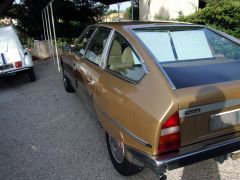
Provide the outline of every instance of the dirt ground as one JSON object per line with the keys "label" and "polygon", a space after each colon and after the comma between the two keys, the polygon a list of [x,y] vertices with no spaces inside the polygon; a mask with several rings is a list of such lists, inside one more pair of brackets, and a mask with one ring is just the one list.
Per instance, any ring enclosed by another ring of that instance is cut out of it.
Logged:
{"label": "dirt ground", "polygon": [[[150,170],[146,168],[136,176],[128,177],[123,177],[114,170],[107,152],[104,133],[97,122],[90,117],[76,94],[69,94],[64,91],[61,74],[58,73],[56,65],[51,61],[35,62],[35,70],[37,78],[36,82],[30,83],[26,74],[21,74],[7,78],[0,79],[0,179],[61,179],[158,179],[156,175]],[[226,161],[223,165],[218,165],[214,160],[208,160],[194,165],[168,172],[167,174],[169,180],[185,179],[186,180],[192,179],[196,180],[209,179],[228,179],[235,180],[240,179],[240,161]]]}

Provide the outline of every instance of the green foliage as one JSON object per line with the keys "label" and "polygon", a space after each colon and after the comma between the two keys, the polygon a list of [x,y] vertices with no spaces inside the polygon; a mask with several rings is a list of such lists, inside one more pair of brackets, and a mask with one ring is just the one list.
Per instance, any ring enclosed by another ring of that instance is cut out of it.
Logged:
{"label": "green foliage", "polygon": [[207,4],[205,8],[201,9],[200,9],[195,13],[191,15],[187,16],[183,16],[183,15],[180,11],[178,20],[180,21],[184,21],[189,22],[200,24],[207,25],[216,29],[227,32],[227,33],[239,38],[240,38],[240,1],[238,0],[206,0]]}
{"label": "green foliage", "polygon": [[[128,7],[124,13],[124,18],[130,20],[132,20],[132,7]],[[133,20],[139,20],[139,8],[137,7],[133,7]]]}
{"label": "green foliage", "polygon": [[24,47],[29,48],[33,48],[34,44],[33,46],[34,40],[34,39],[30,37],[26,37],[23,39],[21,39]]}
{"label": "green foliage", "polygon": [[64,46],[73,44],[75,40],[75,38],[70,39],[72,38],[58,38],[57,41],[57,46],[60,47],[64,47]]}
{"label": "green foliage", "polygon": [[[99,3],[98,3],[93,0],[55,0],[53,3],[53,8],[55,19],[56,33],[58,37],[63,37],[70,38],[79,36],[81,32],[87,25],[99,22],[109,7]],[[41,13],[43,9],[48,1],[38,0],[21,0],[19,4],[15,4],[11,7],[9,11],[2,15],[5,16],[10,17],[13,19],[18,19],[18,23],[17,27],[24,37],[25,36],[33,37],[36,39],[41,39],[43,36],[42,18]]]}

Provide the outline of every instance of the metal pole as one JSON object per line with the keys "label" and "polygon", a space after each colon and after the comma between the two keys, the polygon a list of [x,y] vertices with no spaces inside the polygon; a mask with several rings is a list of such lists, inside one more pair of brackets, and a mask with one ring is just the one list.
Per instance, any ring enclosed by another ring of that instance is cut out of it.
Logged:
{"label": "metal pole", "polygon": [[[45,29],[46,35],[46,39],[47,41],[47,36],[48,36],[47,32],[48,30],[47,25],[47,21],[46,10],[44,8],[44,19]],[[49,32],[48,31],[48,33],[49,33]]]}
{"label": "metal pole", "polygon": [[44,40],[46,40],[46,35],[45,24],[43,15],[43,11],[42,13],[42,20],[43,26],[44,36]]}
{"label": "metal pole", "polygon": [[49,13],[48,6],[47,7],[47,12],[48,24],[49,30],[50,34],[49,32],[50,36],[50,44],[51,48],[52,58],[54,61],[54,65],[55,63],[54,52],[53,47],[52,34],[51,29],[51,25]]}
{"label": "metal pole", "polygon": [[117,3],[118,9],[118,21],[120,21],[120,3],[119,2]]}
{"label": "metal pole", "polygon": [[52,20],[52,24],[54,37],[55,47],[56,56],[57,60],[58,70],[60,73],[60,66],[58,54],[58,51],[56,38],[55,25],[53,13],[52,3],[51,1],[50,6]]}
{"label": "metal pole", "polygon": [[48,42],[49,54],[49,58],[50,56],[50,52],[51,50],[49,40],[50,39],[49,36],[48,21],[47,20],[46,9],[44,9],[44,13],[46,25],[47,38]]}
{"label": "metal pole", "polygon": [[134,17],[133,11],[134,7],[133,9],[133,0],[131,0],[131,4],[132,14],[131,12],[132,16],[132,20],[134,20],[134,18],[133,15]]}
{"label": "metal pole", "polygon": [[151,0],[148,0],[148,14],[147,18],[149,18],[147,20],[149,21],[150,12]]}

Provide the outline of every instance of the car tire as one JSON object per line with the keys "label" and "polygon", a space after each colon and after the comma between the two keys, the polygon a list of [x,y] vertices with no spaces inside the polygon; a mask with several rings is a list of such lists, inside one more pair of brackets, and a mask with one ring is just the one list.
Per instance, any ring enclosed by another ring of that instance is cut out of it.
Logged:
{"label": "car tire", "polygon": [[[109,155],[113,165],[115,168],[121,175],[125,176],[129,176],[134,175],[140,172],[145,167],[128,152],[126,150],[123,143],[110,136],[107,132],[106,134],[106,141]],[[116,149],[120,147],[120,151],[118,152],[117,152],[119,149],[115,151],[113,146],[117,146]],[[117,144],[114,144],[115,143]],[[134,162],[136,163],[133,163]]]}
{"label": "car tire", "polygon": [[71,84],[71,82],[68,77],[64,74],[64,70],[63,72],[63,79],[64,87],[66,91],[67,92],[71,93],[75,92]]}
{"label": "car tire", "polygon": [[33,69],[33,67],[32,67],[28,70],[28,74],[30,81],[31,82],[37,81],[36,80],[36,78],[35,73]]}

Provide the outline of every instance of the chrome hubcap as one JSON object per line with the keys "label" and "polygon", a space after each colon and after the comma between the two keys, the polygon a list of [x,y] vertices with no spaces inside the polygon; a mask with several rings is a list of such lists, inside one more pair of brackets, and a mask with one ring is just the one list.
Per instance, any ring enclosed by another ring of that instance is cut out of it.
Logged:
{"label": "chrome hubcap", "polygon": [[110,136],[109,137],[109,142],[111,151],[115,159],[118,163],[122,163],[124,158],[124,144],[121,142]]}

